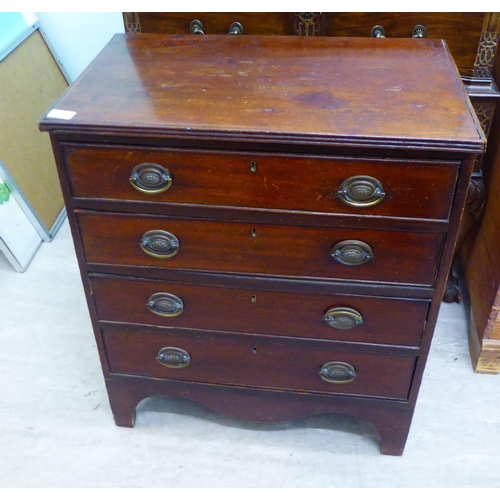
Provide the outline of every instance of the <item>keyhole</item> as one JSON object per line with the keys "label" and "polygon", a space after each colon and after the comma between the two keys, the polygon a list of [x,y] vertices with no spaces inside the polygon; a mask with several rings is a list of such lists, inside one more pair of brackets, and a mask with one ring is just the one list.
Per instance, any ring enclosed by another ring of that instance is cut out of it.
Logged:
{"label": "keyhole", "polygon": [[251,231],[251,236],[255,238],[256,237],[258,236],[258,232],[256,228],[252,228]]}
{"label": "keyhole", "polygon": [[257,349],[258,348],[254,347],[252,349],[253,354],[257,354]]}
{"label": "keyhole", "polygon": [[251,297],[251,302],[255,303],[256,301],[257,303],[257,298],[256,294],[252,294]]}
{"label": "keyhole", "polygon": [[257,170],[257,163],[255,161],[251,161],[250,164],[250,171],[252,172],[256,172]]}

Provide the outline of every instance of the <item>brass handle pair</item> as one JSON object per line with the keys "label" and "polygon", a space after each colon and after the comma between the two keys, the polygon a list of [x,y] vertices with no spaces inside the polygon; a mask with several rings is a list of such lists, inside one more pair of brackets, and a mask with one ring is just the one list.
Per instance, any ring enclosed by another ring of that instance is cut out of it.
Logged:
{"label": "brass handle pair", "polygon": [[[338,198],[347,205],[361,208],[374,206],[382,201],[385,196],[383,185],[378,179],[368,176],[364,176],[360,175],[351,177],[343,181],[338,191]],[[335,245],[331,250],[330,254],[332,258],[343,265],[354,266],[365,264],[375,257],[371,248],[367,243],[357,240],[345,240]]]}
{"label": "brass handle pair", "polygon": [[[146,303],[148,310],[155,314],[165,317],[176,317],[183,313],[184,307],[183,301],[176,295],[165,292],[157,292],[150,296]],[[345,307],[329,309],[322,318],[332,328],[344,330],[352,329],[363,324],[363,319],[361,314],[354,309]]]}
{"label": "brass handle pair", "polygon": [[[179,252],[180,248],[180,244],[179,240],[174,234],[161,230],[152,230],[144,233],[139,244],[140,248],[148,255],[157,258],[171,258]],[[332,247],[330,254],[333,259],[341,264],[348,266],[355,266],[364,264],[374,259],[374,255],[370,246],[366,243],[356,240],[345,240]]]}
{"label": "brass handle pair", "polygon": [[[329,383],[340,384],[345,384],[354,381],[356,377],[356,369],[351,365],[344,362],[332,361],[322,365],[319,372],[319,376],[325,381]],[[163,347],[158,352],[156,356],[156,361],[167,368],[176,369],[186,368],[190,364],[191,358],[190,354],[183,349],[175,347]]]}
{"label": "brass handle pair", "polygon": [[[190,24],[190,34],[199,34],[203,35],[205,34],[203,25],[201,21],[197,20],[193,20]],[[230,25],[228,35],[242,35],[244,32],[243,26],[239,22],[235,22]]]}
{"label": "brass handle pair", "polygon": [[[427,38],[427,29],[422,25],[416,25],[412,31],[412,38]],[[386,37],[385,29],[381,25],[377,25],[372,28],[371,33],[371,37],[384,38]]]}
{"label": "brass handle pair", "polygon": [[[150,296],[146,303],[147,308],[155,314],[165,317],[175,317],[181,315],[184,309],[184,303],[178,296],[165,292],[157,292]],[[354,309],[345,307],[331,308],[324,314],[323,319],[332,328],[344,330],[352,329],[363,324],[363,319],[361,314]]]}
{"label": "brass handle pair", "polygon": [[[161,230],[152,230],[144,233],[139,244],[140,248],[148,255],[157,258],[171,258],[179,252],[180,248],[180,244],[179,240],[174,234]],[[366,243],[356,240],[345,240],[332,247],[330,254],[333,259],[343,265],[350,266],[356,266],[364,264],[374,259],[374,255],[370,246]]]}
{"label": "brass handle pair", "polygon": [[[385,195],[383,185],[378,179],[368,176],[360,176],[349,177],[341,185],[338,191],[338,196],[341,201],[350,206],[363,207],[369,207],[377,204],[381,202]],[[136,166],[132,171],[129,180],[130,184],[137,190],[143,193],[150,194],[157,194],[167,191],[172,185],[173,179],[168,169],[156,163],[143,163]],[[256,171],[256,163],[251,161],[251,172]]]}
{"label": "brass handle pair", "polygon": [[[347,205],[357,207],[368,207],[373,206],[381,202],[385,196],[383,185],[378,179],[368,176],[364,176],[360,175],[351,177],[343,181],[338,191],[338,198]],[[331,250],[330,254],[332,258],[343,265],[352,266],[363,265],[374,258],[373,252],[370,246],[366,243],[356,240],[345,240],[335,245]]]}

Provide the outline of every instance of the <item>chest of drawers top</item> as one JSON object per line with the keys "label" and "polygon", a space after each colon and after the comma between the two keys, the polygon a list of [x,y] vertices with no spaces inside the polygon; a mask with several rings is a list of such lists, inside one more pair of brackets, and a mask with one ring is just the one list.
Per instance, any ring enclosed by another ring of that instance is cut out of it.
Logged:
{"label": "chest of drawers top", "polygon": [[441,40],[339,38],[190,36],[184,35],[129,34],[116,36],[54,107],[77,113],[69,121],[44,117],[41,124],[43,130],[87,133],[102,132],[151,137],[281,143],[387,147],[482,151],[484,139],[447,47]]}

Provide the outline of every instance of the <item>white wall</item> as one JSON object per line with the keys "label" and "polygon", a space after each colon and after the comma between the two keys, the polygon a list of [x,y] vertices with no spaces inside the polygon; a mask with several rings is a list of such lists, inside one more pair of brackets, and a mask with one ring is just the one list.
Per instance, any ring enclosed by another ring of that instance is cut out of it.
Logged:
{"label": "white wall", "polygon": [[122,13],[97,12],[93,13],[89,12],[79,13],[75,12],[57,13],[52,12],[48,13],[36,12],[39,22],[59,60],[72,82],[76,79],[87,66],[110,40],[114,34],[124,32]]}

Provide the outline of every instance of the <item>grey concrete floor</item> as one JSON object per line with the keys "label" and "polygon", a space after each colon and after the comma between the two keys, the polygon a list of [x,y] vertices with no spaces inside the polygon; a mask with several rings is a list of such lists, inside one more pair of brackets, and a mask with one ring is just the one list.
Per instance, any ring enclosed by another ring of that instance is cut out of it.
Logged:
{"label": "grey concrete floor", "polygon": [[18,274],[0,256],[0,406],[2,431],[0,435],[0,487],[429,487],[500,487],[500,376],[473,374],[468,353],[466,308],[462,305],[443,304],[405,453],[402,457],[380,456],[378,435],[372,424],[346,416],[316,416],[297,421],[269,425],[251,424],[220,416],[192,402],[170,398],[151,398],[139,404],[135,429],[115,427],[109,407],[67,220],[52,243],[44,243],[26,273]]}

